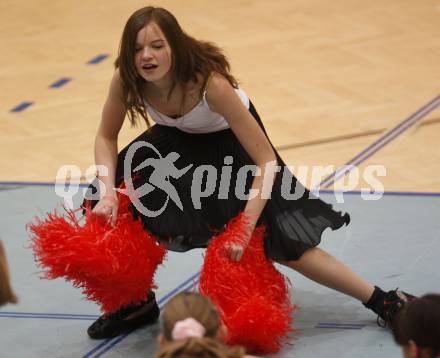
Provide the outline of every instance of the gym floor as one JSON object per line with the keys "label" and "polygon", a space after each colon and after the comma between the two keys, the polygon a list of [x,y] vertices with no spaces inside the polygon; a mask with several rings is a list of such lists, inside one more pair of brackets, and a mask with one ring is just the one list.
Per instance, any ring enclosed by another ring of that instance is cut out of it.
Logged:
{"label": "gym floor", "polygon": [[[259,111],[272,141],[287,164],[297,167],[355,165],[362,174],[370,165],[382,165],[387,175],[380,178],[385,192],[378,200],[365,200],[359,191],[364,188],[371,189],[371,183],[363,179],[353,182],[347,179],[351,172],[336,171],[324,180],[301,179],[309,188],[323,188],[322,198],[351,215],[351,224],[335,232],[325,231],[320,247],[330,252],[371,282],[387,289],[400,288],[417,295],[439,290],[440,222],[440,152],[438,145],[440,134],[440,66],[440,2],[408,0],[373,1],[275,0],[269,7],[266,1],[229,0],[221,2],[168,0],[154,3],[173,12],[185,30],[199,38],[214,41],[223,47],[231,60],[233,71]],[[0,236],[8,254],[13,285],[21,302],[0,308],[0,343],[4,357],[152,357],[157,347],[158,324],[111,340],[94,341],[87,338],[86,329],[99,314],[99,307],[82,299],[81,292],[62,280],[41,280],[30,249],[26,223],[60,206],[62,200],[55,192],[53,183],[59,178],[58,169],[67,163],[78,166],[79,174],[70,178],[85,184],[90,180],[93,161],[93,142],[112,72],[122,29],[130,14],[147,3],[135,0],[129,2],[88,0],[79,4],[74,0],[48,1],[4,0],[0,5],[0,44],[4,55],[0,59],[1,94],[0,99]],[[307,280],[297,273],[280,268],[293,283],[292,300],[301,307],[294,315],[293,342],[273,357],[401,357],[389,331],[376,326],[376,317],[355,300]],[[175,292],[196,289],[204,251],[196,250],[184,254],[170,253],[157,275],[157,296],[162,307]],[[131,128],[125,123],[119,142],[121,148],[146,127]],[[74,198],[75,205],[80,205],[80,190]]]}

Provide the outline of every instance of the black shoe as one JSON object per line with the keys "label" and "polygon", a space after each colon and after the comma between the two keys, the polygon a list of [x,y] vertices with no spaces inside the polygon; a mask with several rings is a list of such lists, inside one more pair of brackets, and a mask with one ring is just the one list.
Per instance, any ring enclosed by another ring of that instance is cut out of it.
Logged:
{"label": "black shoe", "polygon": [[[124,333],[132,331],[143,326],[157,322],[160,314],[160,310],[155,299],[154,293],[150,292],[148,299],[139,304],[126,307],[110,314],[103,315],[96,320],[87,330],[89,337],[93,339],[101,339],[112,338]],[[141,309],[147,309],[147,311],[129,319],[125,319],[125,318]]]}
{"label": "black shoe", "polygon": [[397,289],[385,293],[381,300],[377,304],[374,310],[378,315],[377,320],[377,324],[381,327],[387,327],[391,328],[395,317],[402,307],[410,301],[415,299],[416,297],[403,291],[399,291]]}

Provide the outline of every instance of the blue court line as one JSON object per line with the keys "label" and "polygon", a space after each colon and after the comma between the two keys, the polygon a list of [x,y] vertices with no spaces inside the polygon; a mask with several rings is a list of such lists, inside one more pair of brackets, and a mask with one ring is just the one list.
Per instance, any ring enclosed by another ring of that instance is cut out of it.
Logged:
{"label": "blue court line", "polygon": [[93,318],[73,317],[66,317],[58,316],[60,317],[52,316],[44,316],[24,315],[8,315],[0,314],[0,318],[11,318],[18,319],[23,318],[30,319],[28,318],[36,319],[61,320],[82,320],[93,321],[97,318]]}
{"label": "blue court line", "polygon": [[92,65],[98,64],[99,63],[106,59],[108,56],[109,58],[109,54],[99,54],[87,62],[87,64]]}
{"label": "blue court line", "polygon": [[[24,101],[11,109],[10,112],[15,113],[21,112],[25,110],[34,104],[34,102],[32,102]],[[50,85],[49,88],[55,88],[53,89],[59,88],[65,85],[73,79],[69,77],[63,77]],[[87,64],[92,65],[98,64],[99,63],[106,59],[110,55],[108,54],[99,54],[87,62]]]}
{"label": "blue court line", "polygon": [[22,314],[39,316],[37,315],[44,315],[63,316],[67,316],[82,317],[86,317],[95,318],[99,317],[98,315],[86,314],[80,314],[60,313],[42,313],[26,312],[6,311],[0,311],[0,314],[5,314],[18,315]]}
{"label": "blue court line", "polygon": [[[65,186],[65,184],[59,184],[52,182],[37,182],[17,181],[2,181],[4,182],[0,182],[0,186],[22,186],[49,187],[53,187],[57,185],[60,186]],[[80,188],[86,188],[91,184],[85,183],[81,183],[83,184],[78,184]]]}
{"label": "blue court line", "polygon": [[26,109],[34,104],[34,102],[30,102],[24,101],[16,106],[9,111],[15,113],[16,113],[24,111]]}
{"label": "blue court line", "polygon": [[[382,141],[386,140],[388,136],[393,135],[397,130],[399,133],[403,132],[402,127],[404,131],[416,122],[425,116],[439,105],[440,96],[438,96],[426,104],[399,124],[393,128],[358,154],[348,162],[347,161],[346,165],[354,164],[353,163],[360,159],[365,155],[372,149],[374,150],[374,147],[381,144]],[[335,176],[336,172],[330,175],[322,181],[320,185],[324,184],[326,182]]]}
{"label": "blue court line", "polygon": [[313,328],[331,329],[335,329],[350,330],[360,330],[363,328],[361,327],[346,326],[342,326],[334,325],[335,326],[327,325],[323,326],[319,325],[317,325]]}
{"label": "blue court line", "polygon": [[[388,191],[383,193],[384,196],[410,196],[433,197],[440,197],[440,193],[432,192],[409,192],[401,191],[403,192],[395,191]],[[360,195],[363,193],[359,190],[349,191],[331,190],[319,189],[314,189],[310,191],[314,194],[318,194],[320,193],[327,194],[334,194],[355,195]]]}
{"label": "blue court line", "polygon": [[63,86],[72,80],[72,78],[66,77],[64,78],[62,78],[53,83],[48,87],[52,88],[59,88]]}
{"label": "blue court line", "polygon": [[384,195],[393,196],[416,196],[435,197],[440,197],[440,193],[430,192],[395,192],[392,191],[384,193]]}
{"label": "blue court line", "polygon": [[[439,95],[427,103],[399,124],[390,130],[377,140],[370,145],[357,155],[348,161],[345,165],[349,165],[356,166],[365,161],[391,141],[415,124],[440,105],[440,95]],[[327,188],[335,182],[347,174],[352,170],[340,169],[334,172],[323,180],[319,185],[319,187],[323,186]]]}
{"label": "blue court line", "polygon": [[[19,186],[42,187],[53,187],[56,185],[60,185],[64,186],[66,184],[58,184],[51,182],[45,182],[9,181],[0,182],[0,186]],[[440,196],[440,192],[420,192],[392,191],[388,191],[383,193],[383,195],[398,196],[427,196],[438,197]],[[362,191],[358,190],[350,191],[347,192],[338,190],[312,189],[311,192],[313,193],[317,193],[332,194],[336,193],[354,195],[360,195]],[[79,184],[79,188],[87,188],[90,184]]]}
{"label": "blue court line", "polygon": [[72,319],[79,318],[93,320],[97,319],[99,317],[98,315],[78,314],[73,314],[51,313],[45,313],[23,312],[18,312],[0,311],[0,317],[15,317],[20,318],[25,317],[29,317],[31,316],[37,318],[43,318],[48,319],[52,318],[57,319],[60,317],[64,319]]}
{"label": "blue court line", "polygon": [[350,323],[346,323],[328,322],[320,322],[316,324],[320,326],[334,326],[355,327],[359,327],[361,328],[366,326],[366,324]]}
{"label": "blue court line", "polygon": [[197,272],[194,274],[182,283],[160,299],[158,301],[158,305],[160,306],[165,304],[177,291],[181,290],[187,285],[188,285],[190,282],[193,287],[198,281],[198,278],[201,272]]}
{"label": "blue court line", "polygon": [[[111,339],[108,339],[102,342],[85,354],[82,358],[95,358],[99,357],[106,352],[111,349],[116,345],[126,338],[131,333],[127,333]],[[191,276],[183,282],[178,286],[159,299],[158,302],[159,308],[162,309],[166,302],[173,296],[177,293],[181,291],[185,291],[192,287],[197,283],[198,277],[200,273],[198,272]]]}

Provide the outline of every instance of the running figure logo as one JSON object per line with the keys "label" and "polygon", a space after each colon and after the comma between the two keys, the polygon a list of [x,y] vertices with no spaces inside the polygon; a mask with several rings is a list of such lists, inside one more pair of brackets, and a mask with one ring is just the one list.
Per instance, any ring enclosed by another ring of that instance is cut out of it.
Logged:
{"label": "running figure logo", "polygon": [[[142,140],[133,144],[128,150],[124,162],[124,180],[126,185],[126,189],[116,189],[121,193],[129,196],[130,200],[139,212],[148,217],[155,217],[161,214],[165,209],[170,198],[183,212],[183,207],[180,198],[176,189],[169,181],[169,177],[175,178],[179,178],[187,172],[192,166],[191,164],[180,170],[173,163],[181,156],[175,152],[169,153],[166,157],[162,157],[159,151],[151,144]],[[153,150],[158,156],[158,158],[148,158],[135,168],[134,171],[140,170],[149,166],[153,167],[153,171],[149,178],[149,181],[138,188],[134,189],[132,178],[132,174],[131,167],[134,155],[139,148],[147,147]],[[167,198],[163,206],[158,210],[152,211],[142,205],[139,199],[156,189],[160,189],[167,194]]]}

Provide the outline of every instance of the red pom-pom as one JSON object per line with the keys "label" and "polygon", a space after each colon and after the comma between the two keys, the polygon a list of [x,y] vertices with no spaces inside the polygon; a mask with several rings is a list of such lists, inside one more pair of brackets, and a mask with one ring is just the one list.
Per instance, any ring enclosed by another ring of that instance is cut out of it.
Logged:
{"label": "red pom-pom", "polygon": [[263,243],[265,228],[261,227],[256,228],[240,262],[233,261],[228,257],[225,246],[231,243],[240,243],[247,224],[245,216],[242,212],[228,224],[224,232],[213,239],[208,248],[200,279],[200,291],[212,299],[219,309],[223,320],[228,329],[228,343],[241,345],[245,347],[251,352],[262,354],[278,352],[284,343],[288,341],[288,335],[292,330],[292,314],[294,307],[291,303],[288,287],[285,277],[277,271],[272,262],[267,259],[264,252]]}
{"label": "red pom-pom", "polygon": [[94,301],[101,305],[102,312],[111,312],[130,304],[139,302],[147,298],[148,292],[154,285],[153,280],[158,265],[162,263],[166,253],[166,249],[157,243],[157,239],[144,229],[140,220],[134,220],[129,208],[130,201],[128,197],[119,194],[118,218],[115,227],[101,217],[92,213],[90,208],[86,208],[85,224],[81,225],[73,210],[66,209],[67,218],[54,212],[49,214],[45,220],[37,219],[35,223],[27,225],[31,233],[32,247],[36,261],[44,270],[44,277],[50,279],[61,277],[73,282],[73,286],[81,288],[87,299]]}

